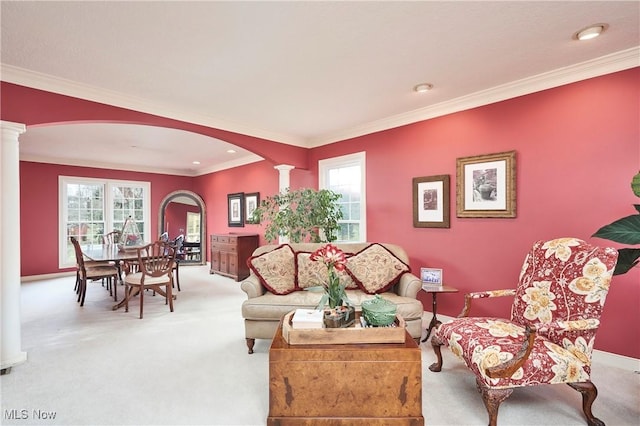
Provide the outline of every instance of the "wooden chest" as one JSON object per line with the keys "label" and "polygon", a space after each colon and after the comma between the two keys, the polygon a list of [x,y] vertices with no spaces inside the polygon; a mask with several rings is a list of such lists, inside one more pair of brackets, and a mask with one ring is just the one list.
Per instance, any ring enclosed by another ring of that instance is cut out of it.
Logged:
{"label": "wooden chest", "polygon": [[276,332],[269,353],[269,410],[267,425],[413,425],[423,425],[422,406],[422,381],[421,350],[408,332],[404,344],[290,345],[282,338],[282,324]]}
{"label": "wooden chest", "polygon": [[229,233],[227,234],[212,234],[210,237],[210,274],[214,273],[233,278],[237,281],[242,280],[249,276],[249,270],[246,261],[258,246],[259,242],[259,238],[258,234]]}

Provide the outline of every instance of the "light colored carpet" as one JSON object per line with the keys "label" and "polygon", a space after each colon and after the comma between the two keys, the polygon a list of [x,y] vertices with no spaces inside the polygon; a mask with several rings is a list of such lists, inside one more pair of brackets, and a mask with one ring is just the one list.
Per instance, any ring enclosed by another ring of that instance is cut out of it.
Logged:
{"label": "light colored carpet", "polygon": [[[0,378],[2,416],[0,423],[8,425],[265,425],[268,412],[268,352],[270,341],[257,340],[254,355],[247,355],[240,306],[246,296],[233,280],[209,274],[206,266],[181,267],[181,291],[175,303],[175,312],[171,313],[160,297],[146,297],[144,320],[138,319],[138,303],[133,301],[129,312],[111,310],[113,301],[99,283],[90,284],[83,309],[75,302],[74,276],[24,283],[22,287],[22,347],[28,354],[28,361]],[[472,375],[448,350],[444,350],[445,364],[442,373],[432,373],[427,368],[435,359],[430,344],[423,343],[423,413],[426,425],[487,425],[487,416]],[[563,385],[516,390],[500,407],[499,425],[585,425],[579,393]],[[600,392],[593,408],[594,414],[609,425],[638,425],[640,417],[640,376],[630,371],[594,364],[593,379]],[[425,324],[431,315],[425,313]]]}

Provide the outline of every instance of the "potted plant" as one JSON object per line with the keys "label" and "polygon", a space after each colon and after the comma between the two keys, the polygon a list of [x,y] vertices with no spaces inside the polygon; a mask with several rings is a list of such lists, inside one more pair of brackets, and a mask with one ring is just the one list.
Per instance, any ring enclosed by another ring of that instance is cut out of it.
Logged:
{"label": "potted plant", "polygon": [[[624,244],[636,245],[640,244],[640,204],[633,204],[638,213],[619,219],[599,229],[593,236]],[[640,263],[640,248],[624,248],[618,249],[619,257],[614,271],[614,275],[620,275],[625,273]],[[640,197],[640,172],[633,177],[631,184],[631,189],[637,197]]]}
{"label": "potted plant", "polygon": [[346,257],[343,251],[331,244],[327,244],[313,252],[310,256],[310,261],[322,262],[325,266],[327,270],[328,279],[323,282],[322,286],[310,287],[306,290],[313,291],[325,291],[316,309],[321,311],[327,304],[330,309],[325,311],[324,318],[325,327],[333,328],[346,327],[353,323],[355,316],[355,309],[346,294],[346,283],[341,282],[337,272],[345,270],[346,264]]}
{"label": "potted plant", "polygon": [[274,241],[280,236],[288,237],[289,241],[296,243],[306,241],[318,243],[336,241],[339,228],[338,222],[343,216],[342,211],[336,202],[341,198],[340,194],[325,189],[317,190],[305,188],[296,190],[286,190],[286,192],[267,197],[261,201],[260,206],[254,210],[252,218],[255,223],[266,222],[265,233],[265,240]]}

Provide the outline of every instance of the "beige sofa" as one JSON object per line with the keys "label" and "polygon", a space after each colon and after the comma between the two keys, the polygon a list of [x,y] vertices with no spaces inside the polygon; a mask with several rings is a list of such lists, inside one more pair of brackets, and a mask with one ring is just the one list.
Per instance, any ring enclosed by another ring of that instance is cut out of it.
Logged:
{"label": "beige sofa", "polygon": [[[253,353],[255,339],[272,339],[282,317],[297,308],[315,308],[319,302],[323,292],[305,291],[306,287],[318,285],[326,269],[322,262],[311,262],[308,255],[325,244],[307,243],[293,243],[284,245],[266,245],[257,248],[247,262],[251,270],[250,276],[241,283],[241,289],[247,293],[248,299],[243,302],[242,310],[245,326],[245,336],[249,354]],[[391,244],[367,243],[344,243],[335,245],[348,254],[347,267],[340,277],[350,283],[346,291],[350,301],[360,310],[362,302],[375,297],[373,293],[380,293],[382,297],[391,301],[397,305],[397,311],[406,321],[407,330],[417,342],[421,338],[423,306],[416,298],[422,284],[419,278],[410,272],[408,255],[401,247]]]}

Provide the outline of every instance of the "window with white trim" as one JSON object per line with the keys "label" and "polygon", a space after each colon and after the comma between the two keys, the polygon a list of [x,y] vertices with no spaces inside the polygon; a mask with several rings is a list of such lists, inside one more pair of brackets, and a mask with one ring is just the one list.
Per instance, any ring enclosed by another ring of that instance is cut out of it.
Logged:
{"label": "window with white trim", "polygon": [[361,152],[327,159],[319,160],[319,189],[328,189],[341,194],[341,198],[338,202],[343,212],[343,219],[339,221],[340,227],[337,238],[337,242],[366,242],[366,166],[366,159],[365,152]]}
{"label": "window with white trim", "polygon": [[59,176],[59,268],[66,268],[76,264],[75,254],[69,237],[75,236],[81,244],[103,244],[103,235],[114,230],[122,230],[125,221],[129,216],[133,219],[144,241],[151,241],[150,225],[150,182],[122,181],[77,177]]}
{"label": "window with white trim", "polygon": [[200,242],[200,212],[187,212],[187,225],[186,234],[185,238],[186,242]]}

